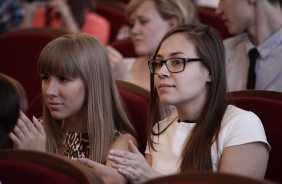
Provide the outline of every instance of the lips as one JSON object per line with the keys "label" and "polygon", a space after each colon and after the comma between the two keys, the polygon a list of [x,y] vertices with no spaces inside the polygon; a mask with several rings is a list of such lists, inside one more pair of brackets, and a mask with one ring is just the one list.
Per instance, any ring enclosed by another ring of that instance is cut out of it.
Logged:
{"label": "lips", "polygon": [[174,85],[166,84],[161,84],[157,87],[160,89],[162,89],[174,87]]}
{"label": "lips", "polygon": [[50,109],[55,109],[59,108],[62,104],[63,103],[53,102],[48,102],[48,105]]}

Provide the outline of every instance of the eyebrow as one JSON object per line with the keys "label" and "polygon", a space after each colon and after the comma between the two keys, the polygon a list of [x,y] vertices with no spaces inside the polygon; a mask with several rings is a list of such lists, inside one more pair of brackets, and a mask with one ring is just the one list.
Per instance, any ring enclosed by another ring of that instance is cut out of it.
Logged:
{"label": "eyebrow", "polygon": [[[180,51],[178,52],[174,52],[170,54],[170,57],[175,56],[181,54],[186,55],[186,54]],[[158,54],[157,53],[156,57],[161,57],[162,59],[162,55]]]}

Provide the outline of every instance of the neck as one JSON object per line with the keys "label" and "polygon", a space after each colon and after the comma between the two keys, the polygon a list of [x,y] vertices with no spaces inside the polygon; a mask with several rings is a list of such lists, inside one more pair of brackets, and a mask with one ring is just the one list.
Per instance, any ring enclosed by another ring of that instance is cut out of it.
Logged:
{"label": "neck", "polygon": [[72,118],[66,119],[63,120],[64,126],[66,132],[79,132],[86,133],[87,131],[86,119],[85,118],[81,118],[77,117],[76,118]]}
{"label": "neck", "polygon": [[207,91],[205,91],[202,95],[194,98],[188,102],[186,102],[180,105],[175,106],[177,110],[178,116],[181,121],[186,120],[195,121],[193,120],[198,120],[198,119],[203,108],[206,102],[207,96]]}
{"label": "neck", "polygon": [[265,41],[277,31],[279,30],[279,29],[282,25],[282,14],[281,9],[279,4],[275,5],[271,5],[268,1],[264,0],[262,1],[260,0],[255,2],[255,19],[253,24],[248,30],[249,35],[250,39],[254,45],[259,45]]}

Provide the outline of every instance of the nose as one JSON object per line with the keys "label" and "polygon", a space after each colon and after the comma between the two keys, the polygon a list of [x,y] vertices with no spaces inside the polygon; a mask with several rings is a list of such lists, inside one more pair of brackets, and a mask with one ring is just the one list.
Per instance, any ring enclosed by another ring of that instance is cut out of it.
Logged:
{"label": "nose", "polygon": [[131,29],[131,34],[134,35],[141,33],[140,32],[140,23],[137,22],[139,21],[135,21],[132,28]]}
{"label": "nose", "polygon": [[47,81],[42,81],[42,93],[51,98],[55,97],[59,95],[58,83],[55,79],[51,78]]}
{"label": "nose", "polygon": [[166,65],[167,64],[163,64],[161,68],[159,69],[157,73],[158,77],[162,78],[166,77],[170,77],[170,73],[167,68]]}
{"label": "nose", "polygon": [[217,9],[216,7],[215,13],[220,16],[224,15],[223,14],[221,0],[218,4]]}

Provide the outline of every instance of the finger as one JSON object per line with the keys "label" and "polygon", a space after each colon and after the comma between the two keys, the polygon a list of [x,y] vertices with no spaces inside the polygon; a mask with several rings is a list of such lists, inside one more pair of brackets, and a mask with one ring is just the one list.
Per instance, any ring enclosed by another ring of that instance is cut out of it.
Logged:
{"label": "finger", "polygon": [[132,140],[129,140],[128,143],[128,147],[129,149],[132,153],[141,154],[138,149],[134,144]]}
{"label": "finger", "polygon": [[136,161],[136,159],[129,159],[126,157],[120,157],[109,155],[109,160],[110,160],[119,164],[126,165],[134,165],[134,164]]}
{"label": "finger", "polygon": [[33,122],[38,131],[43,135],[45,135],[45,131],[43,126],[33,115]]}
{"label": "finger", "polygon": [[130,159],[133,160],[131,159],[135,159],[135,155],[129,152],[120,150],[110,150],[109,152],[109,156],[118,157]]}
{"label": "finger", "polygon": [[25,128],[23,128],[24,124],[20,122],[20,119],[17,124],[14,128],[14,135],[18,137],[18,139],[22,141],[26,139],[26,136],[27,132],[25,135],[24,131],[25,133],[27,129],[26,130],[22,130]]}
{"label": "finger", "polygon": [[[27,137],[31,135],[31,131],[27,128],[26,124],[21,120],[23,119],[19,119],[17,125],[14,130],[16,135],[21,139],[25,137]],[[23,136],[24,137],[19,137],[19,136]]]}
{"label": "finger", "polygon": [[20,119],[25,125],[29,132],[35,131],[35,129],[34,125],[26,115],[21,111],[20,114]]}
{"label": "finger", "polygon": [[15,148],[19,148],[20,144],[21,146],[21,141],[20,140],[15,134],[11,132],[10,134],[9,132],[9,136],[12,141],[14,145],[15,146],[17,147]]}
{"label": "finger", "polygon": [[132,173],[126,170],[122,169],[117,169],[118,173],[119,173],[125,177],[130,181],[132,181],[136,180],[136,176]]}

